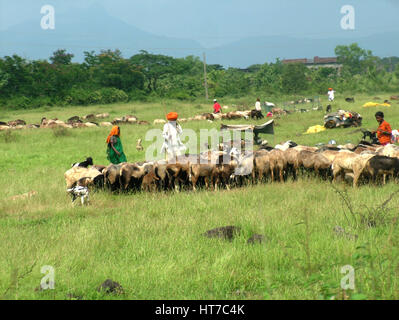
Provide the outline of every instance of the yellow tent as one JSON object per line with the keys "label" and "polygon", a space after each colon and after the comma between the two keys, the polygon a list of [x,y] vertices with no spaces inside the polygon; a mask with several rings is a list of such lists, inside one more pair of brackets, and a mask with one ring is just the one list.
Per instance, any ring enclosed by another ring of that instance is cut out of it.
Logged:
{"label": "yellow tent", "polygon": [[326,130],[327,129],[323,126],[319,125],[314,125],[316,126],[309,127],[306,133],[304,134],[311,134],[321,132]]}
{"label": "yellow tent", "polygon": [[368,102],[364,104],[363,107],[390,107],[391,105],[387,103],[378,103],[372,102]]}

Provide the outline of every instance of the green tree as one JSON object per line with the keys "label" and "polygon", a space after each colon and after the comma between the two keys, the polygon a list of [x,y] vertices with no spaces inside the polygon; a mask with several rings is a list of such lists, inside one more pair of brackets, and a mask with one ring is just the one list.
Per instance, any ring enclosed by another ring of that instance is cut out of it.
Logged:
{"label": "green tree", "polygon": [[335,48],[335,52],[338,58],[338,62],[343,64],[343,68],[347,70],[351,75],[367,73],[370,68],[373,68],[376,62],[376,57],[372,56],[372,51],[363,49],[359,47],[357,43],[352,43],[350,46],[340,45]]}
{"label": "green tree", "polygon": [[51,57],[48,59],[50,60],[52,64],[67,65],[71,64],[72,58],[75,56],[72,54],[67,53],[65,49],[60,49],[56,51],[55,51]]}
{"label": "green tree", "polygon": [[141,70],[145,77],[147,82],[147,87],[148,91],[157,91],[157,84],[158,80],[164,77],[169,73],[175,73],[174,66],[174,59],[168,56],[162,55],[151,54],[144,50],[141,50],[139,54],[135,55],[130,58],[130,62],[135,65],[143,67]]}
{"label": "green tree", "polygon": [[281,84],[282,86],[282,90],[286,93],[291,93],[295,94],[305,90],[308,88],[308,81],[306,76],[307,68],[304,64],[300,63],[290,63],[283,66],[282,80]]}

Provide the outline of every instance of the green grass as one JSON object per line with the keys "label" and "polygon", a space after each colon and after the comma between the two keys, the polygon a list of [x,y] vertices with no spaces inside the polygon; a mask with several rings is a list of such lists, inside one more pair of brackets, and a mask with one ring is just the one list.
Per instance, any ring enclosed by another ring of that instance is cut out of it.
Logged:
{"label": "green grass", "polygon": [[[12,131],[13,139],[4,139],[5,133],[0,131],[1,167],[0,187],[0,299],[67,299],[67,293],[87,299],[328,299],[333,295],[337,298],[399,299],[399,234],[397,222],[399,200],[396,196],[388,205],[387,216],[374,227],[356,226],[349,220],[351,216],[330,183],[313,178],[301,178],[296,182],[263,184],[215,192],[202,190],[194,192],[119,195],[103,192],[91,193],[91,205],[87,207],[73,206],[65,190],[64,173],[72,163],[91,155],[97,164],[107,164],[104,144],[110,128],[71,129],[70,134],[55,136],[51,129]],[[302,135],[310,125],[323,124],[323,112],[314,111],[307,113],[289,115],[276,120],[275,137],[261,136],[275,143],[290,139],[300,144],[313,145],[334,139],[339,143],[358,142],[362,135],[353,128],[330,130],[316,134]],[[37,124],[43,116],[65,120],[74,115],[107,112],[113,117],[131,114],[148,121],[165,116],[161,103],[135,104],[45,109],[2,114],[1,122],[18,118]],[[347,192],[356,211],[365,213],[379,205],[398,189],[394,182],[382,187],[364,185],[357,189],[342,183],[337,187]],[[137,138],[144,138],[147,129],[163,126],[122,125],[122,139],[129,162],[144,160],[144,154],[135,150]],[[357,104],[349,104],[340,99],[334,103],[333,109],[342,108],[360,112],[364,119],[364,128],[376,128],[375,108],[361,108],[364,102],[373,100],[374,96],[355,96]],[[243,232],[231,242],[203,237],[205,230],[227,225],[241,226]],[[167,111],[176,110],[184,118],[210,110],[212,105],[167,102]],[[55,290],[35,291],[44,275],[39,272],[44,264],[55,267]],[[126,292],[121,296],[101,294],[95,290],[107,277],[119,282]],[[351,264],[355,269],[355,290],[340,290],[341,268]],[[394,129],[399,127],[399,105],[393,104],[391,108],[382,108]],[[184,129],[219,128],[220,122],[204,122],[182,123]],[[358,237],[357,241],[337,236],[332,230],[337,224]],[[265,244],[247,245],[246,240],[255,233],[266,235]],[[30,199],[11,201],[9,197],[35,190],[39,193]],[[229,123],[246,123],[238,120]],[[146,149],[151,142],[144,142]]]}

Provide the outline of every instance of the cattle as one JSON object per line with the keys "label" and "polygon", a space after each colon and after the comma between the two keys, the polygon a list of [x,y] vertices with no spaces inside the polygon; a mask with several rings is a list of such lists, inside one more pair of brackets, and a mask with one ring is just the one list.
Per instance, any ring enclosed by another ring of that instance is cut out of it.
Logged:
{"label": "cattle", "polygon": [[218,188],[218,184],[221,182],[229,191],[230,189],[230,185],[229,181],[231,176],[232,176],[235,171],[237,164],[235,161],[231,161],[230,163],[226,164],[218,164],[213,167],[213,170],[211,174],[211,179],[215,189],[216,191]]}
{"label": "cattle", "polygon": [[93,180],[94,182],[94,179],[102,174],[101,172],[94,168],[76,167],[72,167],[71,169],[67,170],[64,174],[65,179],[66,181],[67,189],[69,189],[73,187],[80,179],[85,178],[89,178]]}
{"label": "cattle", "polygon": [[112,126],[114,125],[110,122],[100,122],[99,126],[102,127],[107,127]]}
{"label": "cattle", "polygon": [[207,164],[195,163],[197,164],[189,164],[189,181],[191,181],[193,189],[195,192],[197,182],[200,177],[204,177],[206,188],[209,189],[210,184],[214,170],[216,165],[211,163]]}
{"label": "cattle", "polygon": [[272,112],[273,115],[284,115],[286,114],[284,110],[279,108],[272,108],[271,112]]}
{"label": "cattle", "polygon": [[136,146],[136,150],[139,151],[143,151],[144,149],[142,145],[142,139],[138,139]]}
{"label": "cattle", "polygon": [[153,169],[143,177],[141,187],[143,191],[147,191],[151,192],[152,191],[156,191],[157,187],[157,183],[160,179],[159,178],[156,174],[154,169]]}
{"label": "cattle", "polygon": [[99,165],[93,165],[92,168],[94,168],[101,172],[102,174],[103,172],[103,171],[106,167],[107,166]]}
{"label": "cattle", "polygon": [[124,191],[133,190],[139,190],[142,182],[143,177],[153,169],[153,163],[147,162],[149,163],[124,163],[120,168],[119,178],[120,182],[121,189]]}
{"label": "cattle", "polygon": [[367,173],[371,176],[375,183],[380,175],[384,175],[383,182],[385,185],[386,181],[386,175],[391,175],[395,178],[397,178],[399,173],[399,159],[397,158],[384,156],[380,155],[377,155],[370,158],[366,165],[366,169]]}
{"label": "cattle", "polygon": [[166,120],[162,119],[155,119],[153,122],[154,125],[163,124],[167,123],[166,122]]}
{"label": "cattle", "polygon": [[252,176],[254,169],[254,153],[250,151],[238,156],[237,161],[238,163],[234,173],[232,176],[233,179],[238,180],[239,180],[239,185],[243,184],[245,179],[250,178],[252,178]]}
{"label": "cattle", "polygon": [[263,119],[264,117],[261,111],[259,110],[251,110],[250,117],[253,119]]}
{"label": "cattle", "polygon": [[90,120],[91,121],[96,119],[96,118],[94,114],[90,114],[83,117],[84,120]]}
{"label": "cattle", "polygon": [[78,122],[82,123],[82,119],[81,121],[79,116],[72,116],[74,117],[70,117],[67,121],[68,124],[72,124],[76,122]]}
{"label": "cattle", "polygon": [[312,152],[304,150],[304,151],[299,152],[298,159],[298,163],[306,169],[314,170],[317,176],[322,170],[324,173],[323,177],[327,177],[328,171],[331,165],[331,161],[321,153]]}
{"label": "cattle", "polygon": [[108,118],[110,116],[109,113],[103,113],[101,114],[97,114],[95,117],[98,119]]}
{"label": "cattle", "polygon": [[252,177],[254,182],[257,177],[258,182],[259,182],[266,178],[270,173],[270,155],[269,151],[265,150],[259,150],[254,153],[253,163],[254,169],[253,167]]}
{"label": "cattle", "polygon": [[[190,170],[190,164],[189,162],[183,163],[177,162],[179,163],[171,163],[166,165],[166,172],[168,177],[169,187],[170,189],[174,189],[177,192],[179,192],[181,188],[189,182]],[[158,173],[160,172],[159,170]]]}
{"label": "cattle", "polygon": [[205,113],[201,115],[204,116],[206,120],[211,120],[212,122],[215,118],[213,114],[211,113]]}
{"label": "cattle", "polygon": [[122,163],[118,164],[111,164],[104,168],[102,172],[104,176],[105,184],[111,191],[115,191],[120,189],[120,170],[122,166],[125,163]]}
{"label": "cattle", "polygon": [[26,122],[24,120],[18,119],[17,120],[11,121],[10,120],[7,124],[9,125],[7,126],[14,127],[20,125],[26,125]]}
{"label": "cattle", "polygon": [[160,161],[155,164],[154,172],[158,178],[158,185],[160,190],[167,190],[169,187],[169,178],[167,170],[167,163],[163,161]]}
{"label": "cattle", "polygon": [[352,152],[346,151],[348,152],[341,152],[337,154],[333,161],[332,165],[333,173],[333,180],[335,183],[337,178],[339,174],[344,179],[345,177],[345,173],[353,173],[354,178],[353,179],[353,187],[357,186],[360,177],[363,173],[368,162],[370,158],[374,157],[374,155],[368,154],[358,155]]}
{"label": "cattle", "polygon": [[96,123],[92,122],[88,122],[84,123],[84,126],[87,127],[95,127],[100,126]]}
{"label": "cattle", "polygon": [[87,168],[89,165],[93,165],[93,159],[91,157],[87,157],[85,161],[81,162],[74,163],[70,166],[73,167],[83,167]]}

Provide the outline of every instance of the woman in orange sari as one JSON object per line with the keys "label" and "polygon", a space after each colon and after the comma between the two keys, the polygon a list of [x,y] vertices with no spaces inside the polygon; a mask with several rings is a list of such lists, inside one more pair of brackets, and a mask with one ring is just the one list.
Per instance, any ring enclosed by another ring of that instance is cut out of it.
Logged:
{"label": "woman in orange sari", "polygon": [[127,162],[126,156],[125,156],[120,138],[120,127],[118,126],[114,126],[111,130],[110,134],[108,136],[106,141],[107,145],[107,158],[110,162],[114,164],[118,164],[123,162]]}

